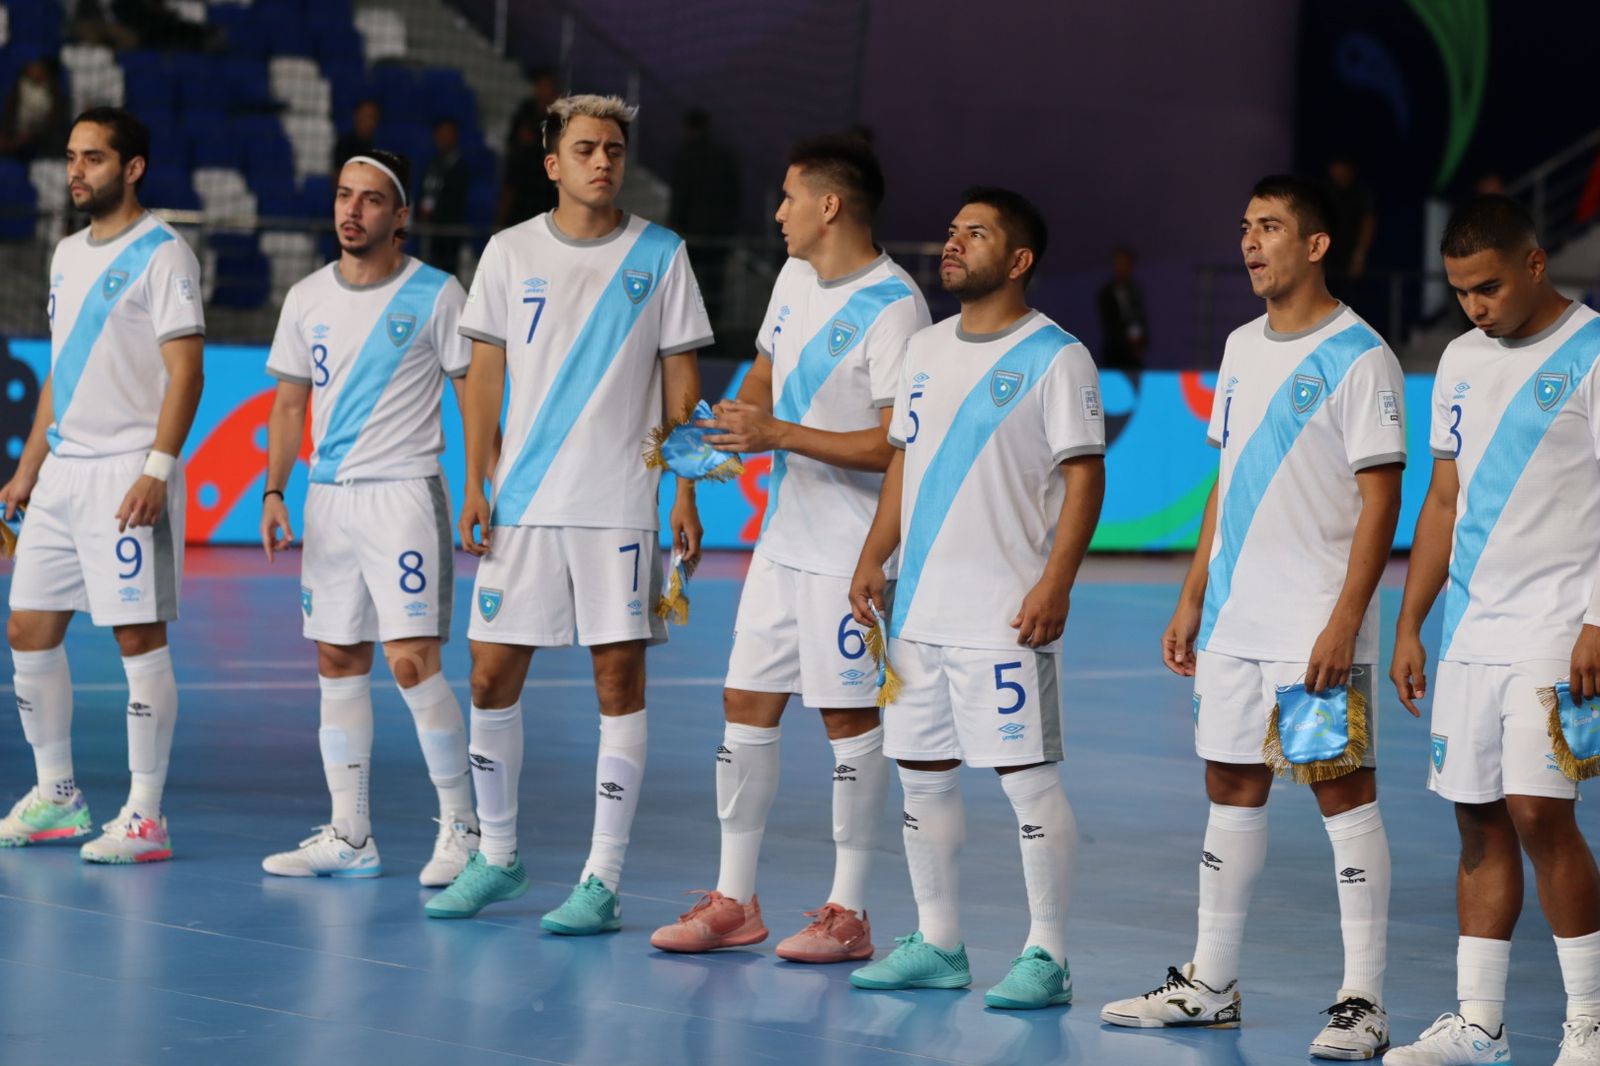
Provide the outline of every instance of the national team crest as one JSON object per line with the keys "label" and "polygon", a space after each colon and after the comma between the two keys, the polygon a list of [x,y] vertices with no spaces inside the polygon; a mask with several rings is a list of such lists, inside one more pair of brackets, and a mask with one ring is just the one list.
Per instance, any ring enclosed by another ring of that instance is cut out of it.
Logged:
{"label": "national team crest", "polygon": [[107,271],[104,276],[102,284],[102,292],[105,299],[110,300],[116,297],[128,282],[129,276],[127,272],[118,270]]}
{"label": "national team crest", "polygon": [[310,588],[303,586],[300,591],[301,604],[303,612],[308,618],[312,615],[313,607],[313,594]]}
{"label": "national team crest", "polygon": [[391,342],[397,347],[403,347],[409,342],[416,328],[416,318],[412,315],[393,313],[387,316],[386,333]]}
{"label": "national team crest", "polygon": [[1321,396],[1326,384],[1321,378],[1305,375],[1296,375],[1291,385],[1291,396],[1294,409],[1298,414],[1304,414],[1314,406]]}
{"label": "national team crest", "polygon": [[485,621],[492,621],[496,616],[502,605],[503,599],[503,590],[483,588],[478,590],[478,607],[480,614]]}
{"label": "national team crest", "polygon": [[653,274],[644,271],[632,270],[624,270],[622,280],[623,288],[630,301],[636,304],[641,303],[650,293],[653,283]]}
{"label": "national team crest", "polygon": [[998,370],[991,376],[990,392],[993,402],[999,407],[1004,407],[1020,392],[1024,379],[1021,373],[1009,371]]}
{"label": "national team crest", "polygon": [[1569,381],[1567,374],[1549,372],[1538,374],[1535,383],[1535,398],[1541,410],[1550,411],[1563,397]]}
{"label": "national team crest", "polygon": [[1431,759],[1435,772],[1441,772],[1446,759],[1448,737],[1440,734],[1431,734]]}
{"label": "national team crest", "polygon": [[829,333],[828,344],[828,349],[831,356],[838,357],[851,345],[858,332],[858,327],[846,321],[839,319],[833,322]]}

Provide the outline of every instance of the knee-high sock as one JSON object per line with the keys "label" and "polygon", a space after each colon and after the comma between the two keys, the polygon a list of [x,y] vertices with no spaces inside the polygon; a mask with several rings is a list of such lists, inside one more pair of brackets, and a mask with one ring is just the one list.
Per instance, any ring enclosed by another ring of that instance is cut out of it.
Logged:
{"label": "knee-high sock", "polygon": [[646,764],[648,727],[646,709],[622,716],[600,716],[600,740],[596,766],[595,814],[590,852],[580,877],[580,882],[592,875],[597,877],[613,892],[617,891]]}
{"label": "knee-high sock", "polygon": [[472,767],[481,837],[480,851],[485,861],[503,866],[511,866],[517,855],[518,791],[524,751],[522,709],[520,700],[507,708],[492,710],[471,706],[471,737],[469,756]]}
{"label": "knee-high sock", "polygon": [[716,754],[716,788],[721,829],[721,853],[717,892],[746,904],[755,893],[757,865],[766,822],[778,787],[780,727],[765,728],[728,722],[725,727],[724,739]]}
{"label": "knee-high sock", "polygon": [[1025,946],[1043,947],[1059,965],[1066,965],[1066,918],[1070,893],[1070,876],[1077,840],[1075,817],[1063,789],[1058,764],[1050,763],[1000,776],[1002,784],[1018,819],[1024,873],[1030,906],[1031,926]]}
{"label": "knee-high sock", "polygon": [[832,803],[833,837],[836,847],[836,863],[833,883],[827,900],[859,913],[865,913],[866,885],[884,819],[884,807],[889,781],[890,762],[882,755],[883,728],[879,726],[857,736],[830,741],[834,760]]}
{"label": "knee-high sock", "polygon": [[946,771],[921,771],[903,768],[898,769],[904,795],[904,846],[918,914],[919,930],[927,942],[951,951],[961,944],[959,913],[959,878],[958,857],[966,835],[965,818],[959,783],[959,768]]}
{"label": "knee-high sock", "polygon": [[319,677],[321,695],[319,741],[327,784],[332,802],[331,823],[340,836],[359,847],[371,834],[369,795],[371,752],[374,728],[369,674],[343,677]]}
{"label": "knee-high sock", "polygon": [[1458,996],[1461,1016],[1469,1023],[1479,1026],[1492,1036],[1498,1034],[1502,1027],[1512,941],[1462,936],[1458,940]]}
{"label": "knee-high sock", "polygon": [[39,797],[58,802],[70,800],[76,790],[70,737],[73,707],[73,697],[67,656],[63,644],[44,651],[14,651],[14,689],[24,735],[34,752]]}
{"label": "knee-high sock", "polygon": [[1388,914],[1391,880],[1391,864],[1387,836],[1376,801],[1323,819],[1332,844],[1344,950],[1344,972],[1340,997],[1358,992],[1375,1003],[1382,1003],[1386,955]]}
{"label": "knee-high sock", "polygon": [[1212,804],[1199,867],[1198,937],[1194,955],[1195,977],[1220,992],[1237,978],[1239,952],[1250,899],[1265,862],[1268,837],[1267,807],[1240,807]]}
{"label": "knee-high sock", "polygon": [[122,659],[129,690],[127,709],[128,753],[131,778],[128,806],[147,818],[159,818],[178,708],[178,692],[169,648],[165,646],[143,654]]}
{"label": "knee-high sock", "polygon": [[443,673],[437,673],[410,688],[401,687],[400,692],[413,716],[429,775],[437,793],[441,821],[461,819],[475,826],[464,722],[459,703]]}
{"label": "knee-high sock", "polygon": [[1568,938],[1554,937],[1558,958],[1567,997],[1567,1019],[1572,1020],[1583,1016],[1600,1023],[1600,931],[1583,936]]}

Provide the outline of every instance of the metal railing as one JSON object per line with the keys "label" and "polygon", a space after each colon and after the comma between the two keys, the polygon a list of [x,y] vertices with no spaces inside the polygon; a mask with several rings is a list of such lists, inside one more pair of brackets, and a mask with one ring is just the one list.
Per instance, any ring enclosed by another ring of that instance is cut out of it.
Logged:
{"label": "metal railing", "polygon": [[[1600,129],[1596,129],[1554,154],[1507,185],[1505,192],[1529,208],[1546,249],[1555,249],[1593,224],[1600,215],[1600,198],[1594,205],[1584,205],[1583,198],[1591,177],[1600,162]],[[1581,217],[1579,213],[1582,207],[1590,207],[1592,212]]]}

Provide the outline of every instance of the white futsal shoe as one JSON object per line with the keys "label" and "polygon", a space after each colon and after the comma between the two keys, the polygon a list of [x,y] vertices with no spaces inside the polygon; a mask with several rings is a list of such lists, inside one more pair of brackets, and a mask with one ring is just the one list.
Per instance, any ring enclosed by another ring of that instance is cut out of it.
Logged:
{"label": "white futsal shoe", "polygon": [[463,871],[473,854],[479,850],[481,835],[473,815],[452,814],[448,819],[434,819],[440,826],[430,861],[424,866],[419,875],[419,883],[425,887],[446,887]]}
{"label": "white futsal shoe", "polygon": [[301,841],[295,850],[270,855],[262,861],[262,869],[269,874],[292,877],[317,877],[368,878],[380,876],[381,870],[380,857],[371,834],[359,847],[340,836],[332,825],[319,826],[315,835]]}
{"label": "white futsal shoe", "polygon": [[1384,1066],[1480,1066],[1484,1064],[1506,1064],[1512,1061],[1503,1024],[1498,1033],[1492,1035],[1478,1026],[1467,1022],[1459,1014],[1447,1013],[1440,1016],[1413,1044],[1391,1049],[1384,1057]]}
{"label": "white futsal shoe", "polygon": [[1555,1066],[1597,1066],[1600,1062],[1600,1020],[1585,1015],[1564,1022],[1564,1034]]}
{"label": "white futsal shoe", "polygon": [[1330,1021],[1310,1045],[1307,1053],[1314,1058],[1341,1060],[1365,1060],[1374,1058],[1388,1048],[1390,1041],[1387,1015],[1385,1010],[1357,992],[1341,989],[1338,994],[1338,1001],[1323,1013],[1330,1014]]}
{"label": "white futsal shoe", "polygon": [[1181,970],[1169,966],[1166,983],[1144,995],[1105,1004],[1100,1014],[1101,1021],[1114,1025],[1139,1028],[1184,1027],[1237,1028],[1241,1019],[1241,1002],[1236,980],[1219,990],[1194,979],[1194,963],[1188,962]]}

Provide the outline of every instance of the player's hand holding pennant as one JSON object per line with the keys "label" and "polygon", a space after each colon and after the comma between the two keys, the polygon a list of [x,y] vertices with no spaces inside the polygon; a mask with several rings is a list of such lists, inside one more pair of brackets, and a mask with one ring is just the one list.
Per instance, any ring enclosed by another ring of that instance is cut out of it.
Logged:
{"label": "player's hand holding pennant", "polygon": [[1270,717],[1263,752],[1264,763],[1279,776],[1288,776],[1301,784],[1336,779],[1360,767],[1369,742],[1367,701],[1362,693],[1342,684],[1318,693],[1308,692],[1303,683],[1277,687],[1277,702]]}
{"label": "player's hand holding pennant", "polygon": [[655,470],[669,470],[678,477],[690,480],[726,481],[740,476],[745,470],[738,456],[715,451],[705,439],[709,431],[696,425],[699,421],[710,421],[713,417],[712,408],[701,399],[690,414],[681,420],[664,423],[650,432],[643,454],[647,468]]}
{"label": "player's hand holding pennant", "polygon": [[1553,686],[1539,689],[1538,695],[1549,716],[1548,727],[1556,764],[1569,779],[1579,781],[1600,775],[1600,699],[1590,699],[1579,702],[1574,699],[1569,681],[1562,680]]}

